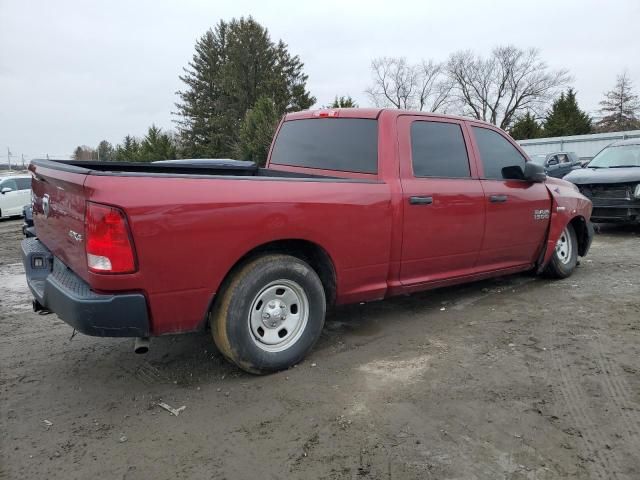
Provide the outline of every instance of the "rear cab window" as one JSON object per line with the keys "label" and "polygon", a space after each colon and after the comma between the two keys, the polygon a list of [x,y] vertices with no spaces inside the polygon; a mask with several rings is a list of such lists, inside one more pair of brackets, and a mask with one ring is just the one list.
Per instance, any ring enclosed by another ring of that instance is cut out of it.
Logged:
{"label": "rear cab window", "polygon": [[269,164],[367,174],[378,174],[378,122],[374,119],[346,118],[314,118],[308,119],[289,120],[283,123],[275,140]]}
{"label": "rear cab window", "polygon": [[[525,163],[525,159],[521,153],[505,138],[497,132],[487,128],[472,126],[484,171],[483,178],[493,180],[506,180],[504,179],[518,180],[523,178]],[[517,167],[519,167],[519,174]]]}

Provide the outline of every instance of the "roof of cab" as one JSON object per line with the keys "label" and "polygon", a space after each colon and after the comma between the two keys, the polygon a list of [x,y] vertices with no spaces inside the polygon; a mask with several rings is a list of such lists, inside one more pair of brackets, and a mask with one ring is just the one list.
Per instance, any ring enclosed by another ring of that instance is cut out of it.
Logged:
{"label": "roof of cab", "polygon": [[376,119],[384,112],[395,116],[410,115],[440,118],[446,118],[459,121],[471,121],[496,127],[486,122],[468,117],[429,112],[405,110],[400,109],[378,108],[321,108],[323,109],[306,110],[289,113],[285,115],[284,121],[303,119],[316,118],[320,117],[321,113],[327,113],[330,115],[324,115],[335,118],[351,118]]}

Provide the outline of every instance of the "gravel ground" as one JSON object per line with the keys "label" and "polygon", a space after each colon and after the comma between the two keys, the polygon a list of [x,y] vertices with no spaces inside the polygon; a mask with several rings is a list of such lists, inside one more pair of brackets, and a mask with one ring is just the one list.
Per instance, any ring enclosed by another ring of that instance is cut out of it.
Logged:
{"label": "gravel ground", "polygon": [[[340,308],[330,314],[320,342],[305,362],[287,371],[265,377],[252,377],[224,362],[207,333],[154,339],[146,357],[133,355],[131,339],[105,339],[71,335],[72,329],[55,317],[32,314],[19,256],[19,221],[3,221],[0,230],[0,477],[63,479],[202,479],[473,479],[640,478],[640,228],[607,227],[597,235],[591,252],[569,280],[552,281],[521,275],[367,304]],[[156,405],[160,401],[184,409],[177,417]]]}

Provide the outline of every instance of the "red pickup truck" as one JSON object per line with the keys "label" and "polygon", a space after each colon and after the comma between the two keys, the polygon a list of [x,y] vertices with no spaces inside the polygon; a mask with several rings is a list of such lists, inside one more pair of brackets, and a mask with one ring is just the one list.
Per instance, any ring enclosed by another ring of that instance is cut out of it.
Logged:
{"label": "red pickup truck", "polygon": [[227,358],[248,372],[264,373],[290,367],[307,355],[322,331],[327,305],[379,300],[386,297],[534,269],[554,277],[568,277],[589,248],[593,234],[590,201],[568,182],[546,177],[541,166],[528,162],[525,154],[503,131],[489,124],[459,117],[384,109],[339,109],[290,113],[283,118],[274,137],[266,168],[230,161],[184,161],[147,164],[35,160],[30,166],[34,196],[33,214],[37,238],[23,240],[23,261],[36,310],[53,312],[81,333],[98,336],[129,336],[148,341],[148,337],[211,328],[215,343]]}

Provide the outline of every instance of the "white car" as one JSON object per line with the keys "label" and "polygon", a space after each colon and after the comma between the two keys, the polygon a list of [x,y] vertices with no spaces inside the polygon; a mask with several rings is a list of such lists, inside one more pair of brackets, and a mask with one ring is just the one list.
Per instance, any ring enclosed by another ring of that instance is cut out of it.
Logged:
{"label": "white car", "polygon": [[22,216],[23,212],[23,207],[31,202],[31,176],[27,175],[12,175],[14,176],[0,177],[0,218],[4,218],[14,216]]}

